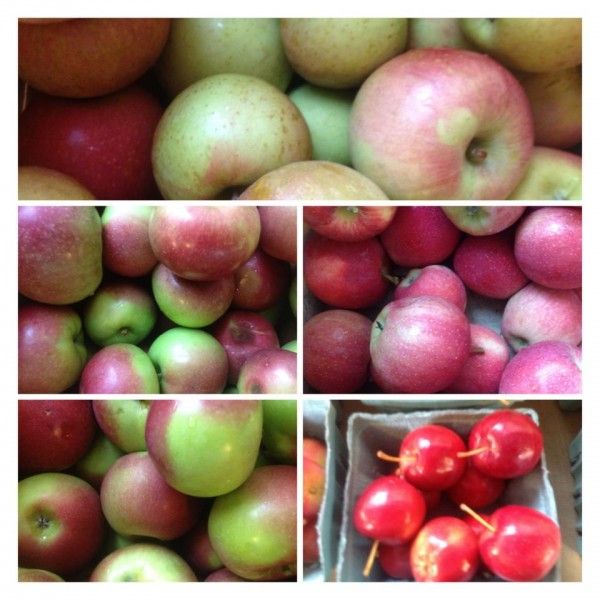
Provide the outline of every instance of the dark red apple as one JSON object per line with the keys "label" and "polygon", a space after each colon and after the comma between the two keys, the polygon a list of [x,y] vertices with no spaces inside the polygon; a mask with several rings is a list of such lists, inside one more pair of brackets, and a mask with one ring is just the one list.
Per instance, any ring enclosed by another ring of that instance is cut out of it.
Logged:
{"label": "dark red apple", "polygon": [[402,545],[398,544],[390,545],[384,544],[380,544],[378,548],[378,562],[382,570],[389,576],[395,579],[408,580],[412,580],[412,572],[410,564],[410,554],[411,544],[406,544]]}
{"label": "dark red apple", "polygon": [[303,212],[304,222],[319,234],[330,239],[349,242],[362,241],[377,236],[385,230],[395,214],[396,208],[388,206],[341,206],[333,207],[305,206]]}
{"label": "dark red apple", "polygon": [[448,497],[457,505],[464,503],[475,509],[481,508],[489,505],[498,500],[504,491],[506,483],[503,479],[488,476],[474,466],[469,460],[461,479],[446,491]]}
{"label": "dark red apple", "polygon": [[317,533],[316,521],[311,521],[303,525],[303,563],[306,565],[315,563],[319,561],[318,532]]}
{"label": "dark red apple", "polygon": [[297,252],[297,224],[296,207],[284,206],[260,206],[259,211],[261,228],[259,245],[262,250],[275,258],[295,264]]}

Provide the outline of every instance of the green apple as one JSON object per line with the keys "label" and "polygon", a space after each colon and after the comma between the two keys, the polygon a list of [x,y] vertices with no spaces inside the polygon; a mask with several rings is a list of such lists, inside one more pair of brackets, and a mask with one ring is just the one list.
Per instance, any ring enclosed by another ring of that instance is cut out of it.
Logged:
{"label": "green apple", "polygon": [[112,441],[102,434],[98,434],[87,453],[75,466],[75,471],[77,475],[95,488],[99,490],[103,479],[110,467],[124,454]]}
{"label": "green apple", "polygon": [[149,400],[93,400],[93,408],[96,421],[103,432],[115,445],[125,453],[136,452],[146,450],[145,435],[145,428],[150,404]]}
{"label": "green apple", "polygon": [[94,196],[75,179],[60,172],[42,167],[32,166],[19,166],[18,171],[18,200],[95,200]]}
{"label": "green apple", "polygon": [[295,400],[263,400],[263,432],[262,443],[268,456],[278,461],[294,464],[296,463],[297,423],[297,404]]}
{"label": "green apple", "polygon": [[282,349],[291,351],[295,353],[297,353],[297,340],[292,340],[282,346]]}
{"label": "green apple", "polygon": [[475,47],[465,36],[462,31],[459,19],[453,18],[414,18],[409,20],[408,48],[412,49],[419,48],[448,47],[467,49],[471,50]]}
{"label": "green apple", "polygon": [[18,582],[57,582],[64,581],[61,577],[52,572],[41,569],[18,568]]}

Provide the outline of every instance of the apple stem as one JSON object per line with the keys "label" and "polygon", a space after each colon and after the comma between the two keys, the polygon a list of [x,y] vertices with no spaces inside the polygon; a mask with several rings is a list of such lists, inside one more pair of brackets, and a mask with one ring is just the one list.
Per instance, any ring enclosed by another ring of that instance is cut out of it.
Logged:
{"label": "apple stem", "polygon": [[472,509],[464,503],[459,505],[459,508],[468,514],[483,526],[493,533],[495,533],[496,529],[490,523],[484,519]]}
{"label": "apple stem", "polygon": [[378,451],[376,455],[379,459],[390,462],[393,462],[401,464],[404,462],[413,462],[414,459],[409,457],[393,456],[386,453],[382,451]]}
{"label": "apple stem", "polygon": [[490,449],[487,447],[482,447],[474,449],[463,452],[458,452],[457,455],[458,458],[466,458],[477,455]]}
{"label": "apple stem", "polygon": [[372,545],[366,562],[363,571],[363,577],[369,577],[371,571],[377,554],[379,544],[379,540],[375,540]]}
{"label": "apple stem", "polygon": [[471,346],[470,354],[479,355],[485,354],[485,350],[481,347],[477,346],[473,346],[472,348]]}
{"label": "apple stem", "polygon": [[397,277],[389,273],[386,269],[382,269],[381,272],[383,278],[390,282],[395,286],[396,286],[400,283],[400,279]]}

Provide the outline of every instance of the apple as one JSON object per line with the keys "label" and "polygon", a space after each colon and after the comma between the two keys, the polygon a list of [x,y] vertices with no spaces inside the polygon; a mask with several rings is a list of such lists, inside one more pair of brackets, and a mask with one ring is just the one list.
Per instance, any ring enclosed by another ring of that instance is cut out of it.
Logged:
{"label": "apple", "polygon": [[74,476],[60,473],[43,473],[21,480],[18,485],[18,544],[19,566],[29,568],[37,568],[51,571],[61,576],[72,574],[83,568],[93,560],[102,543],[104,535],[104,522],[98,494],[88,483]]}
{"label": "apple", "polygon": [[457,378],[469,356],[470,348],[470,332],[468,320],[461,310],[444,299],[426,296],[393,301],[384,307],[373,324],[370,343],[371,363],[371,373],[376,383],[384,392],[421,393],[433,393],[445,389]]}
{"label": "apple", "polygon": [[210,394],[223,392],[227,381],[228,361],[226,351],[215,338],[205,331],[176,327],[163,333],[155,339],[149,349],[148,354],[159,375],[161,393],[184,393]]}
{"label": "apple", "polygon": [[327,310],[312,317],[304,325],[304,377],[307,383],[321,393],[350,393],[358,390],[367,382],[370,358],[369,349],[372,323],[368,318],[357,312],[345,310]]}
{"label": "apple", "polygon": [[297,251],[297,224],[296,207],[290,206],[262,206],[258,207],[260,219],[260,234],[259,245],[262,250],[275,258],[295,264]]}
{"label": "apple", "polygon": [[384,544],[379,544],[378,551],[378,564],[386,575],[395,579],[408,580],[412,580],[412,572],[410,566],[410,544],[396,544],[392,545]]}
{"label": "apple", "polygon": [[307,18],[290,18],[281,20],[281,34],[285,52],[294,70],[306,80],[315,85],[330,88],[351,88],[360,85],[369,74],[386,61],[405,50],[408,25],[407,19]]}
{"label": "apple", "polygon": [[498,233],[508,228],[516,222],[524,213],[527,207],[523,206],[481,206],[474,206],[452,207],[441,207],[448,219],[450,219],[457,228],[466,233],[475,236],[486,236]]}
{"label": "apple", "polygon": [[163,546],[147,543],[136,543],[113,552],[104,558],[97,564],[90,577],[90,581],[97,582],[196,582],[197,578],[191,568],[177,553]]}
{"label": "apple", "polygon": [[332,240],[350,242],[363,241],[381,234],[389,225],[393,218],[397,207],[379,206],[339,206],[335,207],[319,206],[305,206],[303,212],[304,222],[319,234]]}
{"label": "apple", "polygon": [[153,65],[163,49],[169,33],[169,19],[133,19],[89,18],[64,20],[43,24],[19,23],[19,77],[34,87],[52,95],[77,98],[103,96],[131,84]]}
{"label": "apple", "polygon": [[303,525],[303,561],[304,565],[308,565],[319,562],[320,557],[319,557],[318,534],[316,521],[312,521]]}
{"label": "apple", "polygon": [[453,48],[431,49],[411,50],[389,61],[377,69],[361,87],[354,102],[350,122],[350,153],[353,167],[376,182],[392,199],[504,199],[512,191],[524,174],[533,147],[533,120],[527,98],[516,79],[502,66],[483,54]]}
{"label": "apple", "polygon": [[459,48],[471,50],[475,47],[470,43],[462,32],[460,24],[460,19],[452,18],[410,18],[409,24],[408,49],[420,48],[447,47]]}
{"label": "apple", "polygon": [[293,340],[289,342],[280,347],[283,348],[281,349],[288,350],[297,354],[297,340]]}
{"label": "apple", "polygon": [[150,218],[154,209],[150,206],[140,206],[132,204],[115,204],[106,207],[102,214],[102,258],[104,266],[114,273],[128,277],[139,277],[150,273],[157,262],[150,243],[148,230]]}
{"label": "apple", "polygon": [[155,178],[165,199],[212,199],[233,186],[247,186],[264,174],[290,162],[310,159],[311,146],[309,131],[303,118],[293,103],[279,89],[256,77],[231,73],[223,73],[203,79],[189,86],[174,99],[165,112],[155,132],[152,159]]}
{"label": "apple", "polygon": [[62,393],[77,382],[87,360],[87,351],[84,344],[82,326],[80,316],[69,306],[51,306],[40,304],[30,304],[19,307],[18,315],[18,393]]}
{"label": "apple", "polygon": [[440,207],[418,206],[398,207],[391,222],[381,235],[381,241],[389,257],[394,263],[404,267],[420,267],[443,262],[452,254],[461,237],[461,233],[445,215]]}
{"label": "apple", "polygon": [[281,463],[296,464],[297,454],[297,400],[278,400],[262,400],[263,416],[262,446],[266,458]]}
{"label": "apple", "polygon": [[237,384],[238,389],[240,394],[293,394],[297,392],[297,357],[295,353],[287,350],[279,349],[265,349],[254,353],[245,361],[241,368]]}
{"label": "apple", "polygon": [[208,531],[207,520],[203,519],[190,531],[186,534],[182,540],[181,554],[186,561],[194,570],[198,574],[205,574],[214,572],[223,567],[223,563],[216,553],[210,541]]}
{"label": "apple", "polygon": [[581,63],[581,49],[582,23],[579,18],[467,18],[461,20],[462,30],[466,37],[481,50],[489,54],[510,68],[530,72],[549,72],[576,66]]}
{"label": "apple", "polygon": [[92,200],[96,198],[83,186],[73,178],[52,169],[48,169],[43,167],[29,166],[20,166],[18,170],[18,200]]}
{"label": "apple", "polygon": [[551,341],[543,341],[531,345],[521,350],[508,364],[503,373],[499,387],[499,394],[581,394],[582,383],[581,366],[581,349],[563,342]]}
{"label": "apple", "polygon": [[250,257],[258,245],[260,234],[260,220],[257,208],[249,206],[222,207],[190,206],[162,206],[155,209],[149,222],[149,233],[152,249],[158,260],[180,277],[198,281],[209,281],[229,276]]}
{"label": "apple", "polygon": [[164,265],[159,263],[154,270],[152,276],[152,289],[155,300],[163,314],[176,324],[184,327],[195,328],[201,328],[211,324],[221,317],[230,306],[234,297],[235,287],[234,277],[230,275],[213,281],[194,281],[180,277]]}
{"label": "apple", "polygon": [[148,394],[159,393],[159,381],[152,362],[147,354],[134,344],[119,343],[105,347],[94,355],[86,365],[81,374],[79,386],[79,393],[84,394]]}
{"label": "apple", "polygon": [[49,571],[41,569],[36,569],[18,568],[18,582],[60,582],[64,581],[61,577]]}
{"label": "apple", "polygon": [[305,523],[317,517],[319,512],[324,495],[325,487],[325,469],[320,465],[304,457],[303,462],[303,518]]}
{"label": "apple", "polygon": [[347,166],[327,161],[319,161],[315,160],[292,162],[269,172],[258,179],[239,196],[239,200],[294,200],[299,201],[314,200],[321,201],[325,198],[332,200],[388,200],[386,194],[372,181],[357,171]]}
{"label": "apple", "polygon": [[19,292],[31,299],[49,304],[72,304],[92,295],[102,280],[102,245],[100,216],[95,208],[82,206],[20,206],[18,210],[18,228]]}
{"label": "apple", "polygon": [[164,109],[150,92],[135,85],[111,95],[85,100],[75,100],[39,95],[33,97],[19,119],[19,164],[39,166],[54,169],[72,177],[82,184],[97,198],[105,200],[138,199],[154,199],[159,197],[152,171],[151,158],[152,137]]}
{"label": "apple", "polygon": [[109,440],[125,453],[137,452],[146,450],[145,435],[145,428],[151,401],[145,400],[122,400],[112,399],[110,400],[93,400],[94,415],[98,425]]}
{"label": "apple", "polygon": [[447,496],[458,506],[464,502],[474,509],[482,508],[491,504],[500,498],[504,491],[506,486],[506,480],[487,475],[475,467],[469,460],[461,479],[446,491]]}
{"label": "apple", "polygon": [[74,468],[75,474],[98,490],[100,490],[103,478],[111,467],[123,454],[123,453],[109,438],[102,434],[98,434],[87,452],[77,463]]}
{"label": "apple", "polygon": [[546,287],[564,289],[573,289],[580,288],[582,283],[582,210],[564,207],[546,207],[531,213],[522,221],[517,230],[515,240],[515,257],[520,267],[533,281]]}
{"label": "apple", "polygon": [[303,437],[303,458],[310,460],[323,467],[325,467],[327,455],[327,446],[320,440],[313,438]]}

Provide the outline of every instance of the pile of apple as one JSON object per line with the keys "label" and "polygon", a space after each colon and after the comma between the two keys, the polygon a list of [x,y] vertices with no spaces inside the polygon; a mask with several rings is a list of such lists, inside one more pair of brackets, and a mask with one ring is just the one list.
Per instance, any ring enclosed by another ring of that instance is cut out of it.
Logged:
{"label": "pile of apple", "polygon": [[295,579],[296,571],[296,401],[264,400],[32,400],[19,400],[18,556],[20,581],[263,581]]}
{"label": "pile of apple", "polygon": [[294,275],[296,258],[296,211],[295,207],[139,206],[128,204],[98,209],[86,206],[20,206],[19,211],[19,291],[22,301],[19,308],[19,393],[58,393],[70,391],[93,394],[215,393],[228,393],[296,393],[296,284]]}
{"label": "pile of apple", "polygon": [[[378,452],[377,457],[398,464],[397,472],[374,479],[360,494],[353,508],[353,523],[358,532],[374,541],[363,574],[368,576],[376,557],[383,572],[393,578],[421,581],[471,581],[482,567],[495,578],[510,581],[539,581],[552,570],[560,555],[561,539],[559,527],[551,518],[534,508],[514,504],[502,505],[502,495],[509,481],[526,475],[538,465],[543,449],[542,432],[529,416],[513,410],[492,412],[475,423],[468,436],[468,444],[450,428],[435,424],[424,425],[413,430],[401,440],[397,457]],[[462,518],[439,510],[431,514],[440,503],[442,493],[467,514]],[[478,515],[477,509],[491,510],[491,504],[494,508],[490,515]]]}
{"label": "pile of apple", "polygon": [[[370,379],[380,391],[395,393],[503,393],[536,394],[581,392],[581,345],[582,224],[580,207],[397,207],[377,206],[304,207],[304,222],[311,228],[304,246],[304,283],[310,295],[305,312],[310,317],[304,326],[304,378],[310,387],[322,393],[347,393],[365,389]],[[503,312],[499,332],[476,322],[470,324],[465,312],[468,299],[476,301],[480,296]]]}
{"label": "pile of apple", "polygon": [[319,561],[317,522],[318,516],[325,491],[325,471],[327,448],[321,440],[304,437],[303,442],[303,561],[306,566]]}
{"label": "pile of apple", "polygon": [[311,200],[334,199],[581,199],[581,19],[558,18],[372,19],[310,18],[264,19],[20,19],[18,48],[21,112],[19,127],[19,194],[21,199],[204,199],[225,198]]}

